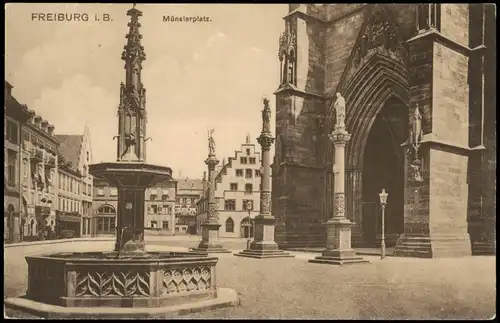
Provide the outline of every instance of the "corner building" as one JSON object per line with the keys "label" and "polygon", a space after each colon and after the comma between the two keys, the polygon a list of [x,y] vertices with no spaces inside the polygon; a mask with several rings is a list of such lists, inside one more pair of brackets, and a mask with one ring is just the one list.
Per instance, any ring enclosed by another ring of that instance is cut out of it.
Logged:
{"label": "corner building", "polygon": [[355,223],[352,232],[353,246],[380,247],[381,215],[378,193],[385,187],[389,195],[386,213],[386,229],[387,245],[395,247],[395,254],[401,256],[430,257],[469,255],[473,253],[495,253],[495,244],[496,100],[496,18],[494,4],[290,4],[288,15],[284,17],[284,32],[279,41],[280,84],[276,93],[276,141],[273,168],[272,200],[273,214],[277,219],[276,239],[281,248],[300,247],[325,247],[325,233],[322,223],[333,215],[333,143],[327,138],[335,123],[334,101],[338,91],[347,101],[345,126],[352,136],[346,146],[345,166],[346,170],[346,216]]}

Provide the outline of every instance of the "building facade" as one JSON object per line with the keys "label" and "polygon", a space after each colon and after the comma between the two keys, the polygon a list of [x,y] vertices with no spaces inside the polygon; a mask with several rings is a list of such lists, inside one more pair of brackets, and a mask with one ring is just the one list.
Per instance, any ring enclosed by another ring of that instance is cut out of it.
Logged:
{"label": "building facade", "polygon": [[[259,213],[260,205],[260,175],[261,167],[260,152],[256,151],[256,145],[249,142],[251,138],[247,137],[246,142],[241,145],[241,151],[235,151],[235,156],[228,159],[228,162],[220,166],[215,181],[216,188],[215,191],[215,197],[217,204],[217,209],[221,226],[219,230],[220,237],[248,238],[253,236],[253,218]],[[201,233],[201,225],[205,221],[207,214],[207,202],[204,197],[198,202],[197,230]],[[249,211],[247,205],[251,207]]]}
{"label": "building facade", "polygon": [[26,215],[23,210],[21,181],[22,177],[22,155],[21,138],[22,128],[27,121],[31,118],[31,114],[25,106],[20,104],[12,95],[12,85],[5,81],[4,84],[4,242],[19,242],[22,238],[22,232],[21,225]]}
{"label": "building facade", "polygon": [[59,149],[58,186],[58,209],[56,213],[56,220],[59,230],[69,230],[73,231],[75,236],[91,236],[92,194],[93,176],[88,173],[89,166],[92,162],[92,156],[90,140],[90,132],[86,126],[83,135],[55,135],[60,143]]}
{"label": "building facade", "polygon": [[117,215],[118,189],[111,186],[103,179],[94,177],[93,182],[92,216],[91,221],[91,236],[112,236],[116,235]]}
{"label": "building facade", "polygon": [[146,213],[144,218],[145,220],[145,230],[153,231],[167,231],[173,235],[175,232],[175,214],[174,209],[176,198],[176,187],[177,183],[174,179],[169,181],[166,181],[146,190]]}
{"label": "building facade", "polygon": [[21,222],[22,236],[24,240],[34,240],[45,239],[49,233],[54,233],[56,224],[56,216],[58,189],[57,185],[58,181],[58,152],[59,142],[54,135],[54,126],[40,116],[36,115],[34,111],[30,110],[30,118],[21,129],[21,147],[22,151],[21,156],[21,163],[22,171],[21,180],[23,215]]}
{"label": "building facade", "polygon": [[[354,246],[378,246],[381,238],[379,194],[384,187],[388,193],[386,228],[389,245],[393,245],[398,255],[433,257],[470,254],[475,246],[494,252],[495,203],[496,143],[495,121],[496,117],[496,55],[495,51],[496,23],[495,6],[486,4],[357,4],[297,5],[290,5],[279,47],[279,59],[281,63],[281,81],[276,92],[276,141],[273,168],[273,215],[277,218],[276,239],[281,247],[325,246],[325,234],[322,223],[331,217],[335,206],[345,206],[347,215],[355,224],[351,232]],[[336,93],[340,93],[346,100],[345,124],[351,137],[346,146],[346,200],[335,202],[333,196],[333,145],[328,137],[335,123],[334,105]]]}
{"label": "building facade", "polygon": [[197,204],[203,195],[203,190],[205,178],[201,180],[197,179],[190,179],[186,178],[184,179],[179,179],[177,183],[177,192],[175,208],[176,222],[175,232],[183,233],[196,234],[196,226]]}

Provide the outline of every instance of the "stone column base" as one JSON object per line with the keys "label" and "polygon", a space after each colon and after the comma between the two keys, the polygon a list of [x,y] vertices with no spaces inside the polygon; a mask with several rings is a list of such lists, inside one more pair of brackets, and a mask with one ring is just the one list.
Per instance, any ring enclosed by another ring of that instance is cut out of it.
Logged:
{"label": "stone column base", "polygon": [[295,257],[290,254],[278,249],[278,244],[274,241],[275,219],[273,215],[263,215],[261,214],[254,218],[255,224],[255,239],[250,246],[250,249],[247,249],[235,255],[236,256],[248,257],[261,259],[268,258]]}
{"label": "stone column base", "polygon": [[327,233],[327,248],[322,252],[322,256],[316,257],[308,261],[312,263],[320,263],[336,265],[344,265],[355,264],[368,263],[370,262],[359,256],[357,256],[355,250],[351,248],[351,227],[354,224],[347,219],[342,217],[335,218],[335,217],[328,221],[325,225]]}
{"label": "stone column base", "polygon": [[404,234],[398,239],[393,255],[399,257],[437,258],[444,257],[454,257],[471,256],[472,250],[469,234],[465,234],[457,236],[411,236]]}
{"label": "stone column base", "polygon": [[216,222],[207,222],[202,225],[202,239],[200,243],[197,248],[192,248],[189,250],[195,252],[210,253],[232,253],[228,250],[220,243],[219,236],[219,229],[221,225]]}

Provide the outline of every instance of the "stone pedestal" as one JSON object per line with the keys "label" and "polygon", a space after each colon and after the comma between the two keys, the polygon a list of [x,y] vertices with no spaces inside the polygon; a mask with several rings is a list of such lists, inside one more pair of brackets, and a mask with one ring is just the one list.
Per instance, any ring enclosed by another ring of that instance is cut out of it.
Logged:
{"label": "stone pedestal", "polygon": [[273,258],[294,257],[294,256],[282,250],[279,250],[278,245],[274,240],[275,226],[275,218],[271,215],[263,215],[261,214],[255,217],[255,240],[251,243],[250,248],[233,255],[238,256],[262,259],[267,258]]}
{"label": "stone pedestal", "polygon": [[308,262],[315,263],[324,263],[338,265],[342,265],[364,263],[368,263],[368,261],[359,256],[356,255],[356,251],[351,247],[351,227],[355,224],[344,218],[334,218],[326,222],[325,225],[327,233],[327,244],[326,249],[322,252],[322,256],[316,257]]}
{"label": "stone pedestal", "polygon": [[202,229],[202,239],[197,248],[190,249],[195,252],[218,253],[230,253],[232,252],[223,247],[223,246],[219,239],[219,229],[221,226],[218,222],[208,221],[201,225]]}
{"label": "stone pedestal", "polygon": [[337,265],[342,265],[364,263],[368,263],[368,261],[356,255],[355,251],[351,246],[351,229],[354,224],[345,215],[345,164],[344,160],[345,152],[345,145],[350,138],[350,136],[343,125],[336,125],[334,131],[329,137],[333,142],[335,147],[334,184],[334,216],[325,223],[327,238],[326,249],[322,252],[322,256],[316,257],[308,262],[317,263],[323,263]]}

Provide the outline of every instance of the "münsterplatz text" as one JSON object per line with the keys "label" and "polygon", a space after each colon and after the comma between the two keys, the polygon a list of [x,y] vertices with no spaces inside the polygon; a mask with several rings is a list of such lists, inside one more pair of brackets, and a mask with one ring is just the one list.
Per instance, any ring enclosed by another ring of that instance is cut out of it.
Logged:
{"label": "m\u00fcnsterplatz text", "polygon": [[213,21],[209,17],[205,16],[178,16],[171,15],[167,16],[163,16],[163,22],[173,22],[190,23],[209,22]]}
{"label": "m\u00fcnsterplatz text", "polygon": [[98,21],[102,21],[107,22],[112,20],[109,14],[103,14],[97,13],[93,14],[81,13],[31,13],[31,21],[50,22],[77,22]]}

